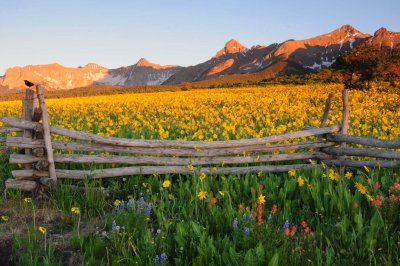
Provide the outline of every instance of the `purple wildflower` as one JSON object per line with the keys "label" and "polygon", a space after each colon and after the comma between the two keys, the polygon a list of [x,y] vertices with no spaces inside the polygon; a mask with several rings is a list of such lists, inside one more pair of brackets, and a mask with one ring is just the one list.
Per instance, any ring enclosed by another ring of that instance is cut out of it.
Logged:
{"label": "purple wildflower", "polygon": [[168,259],[168,255],[167,257],[166,253],[162,253],[160,256],[160,261],[161,263],[165,263]]}
{"label": "purple wildflower", "polygon": [[236,229],[238,228],[238,219],[236,218],[234,218],[233,224],[233,228]]}
{"label": "purple wildflower", "polygon": [[124,200],[122,200],[119,206],[119,207],[122,211],[125,207],[125,203]]}
{"label": "purple wildflower", "polygon": [[252,221],[254,220],[254,216],[251,214],[250,213],[249,220]]}
{"label": "purple wildflower", "polygon": [[242,218],[244,222],[245,220],[246,222],[247,217],[245,213]]}
{"label": "purple wildflower", "polygon": [[157,254],[154,258],[154,262],[155,264],[159,264],[160,263],[160,259],[158,255]]}
{"label": "purple wildflower", "polygon": [[149,203],[146,210],[146,216],[150,216],[152,208],[152,204],[150,203]]}
{"label": "purple wildflower", "polygon": [[288,220],[286,220],[283,226],[284,229],[288,229],[290,225]]}
{"label": "purple wildflower", "polygon": [[116,224],[115,219],[112,224],[112,231],[115,231],[120,229],[120,227]]}
{"label": "purple wildflower", "polygon": [[133,204],[133,200],[131,199],[130,198],[126,205],[127,208],[131,208]]}
{"label": "purple wildflower", "polygon": [[139,210],[142,210],[144,207],[145,202],[143,197],[140,197],[139,202]]}
{"label": "purple wildflower", "polygon": [[247,227],[244,228],[244,232],[248,237],[250,234],[250,229]]}

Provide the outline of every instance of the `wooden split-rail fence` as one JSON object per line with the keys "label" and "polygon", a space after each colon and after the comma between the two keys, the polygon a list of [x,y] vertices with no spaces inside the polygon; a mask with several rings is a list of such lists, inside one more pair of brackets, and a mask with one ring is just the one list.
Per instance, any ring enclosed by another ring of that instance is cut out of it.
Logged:
{"label": "wooden split-rail fence", "polygon": [[[10,164],[19,164],[23,169],[12,171],[12,178],[6,179],[6,188],[27,191],[34,191],[43,186],[54,187],[59,179],[104,178],[137,175],[164,174],[241,174],[265,172],[285,172],[292,169],[316,168],[324,165],[350,168],[369,167],[396,168],[400,167],[400,140],[383,140],[347,135],[349,117],[348,96],[347,90],[343,90],[343,114],[341,126],[325,126],[334,94],[329,94],[319,128],[308,128],[298,131],[259,138],[209,142],[199,141],[130,139],[100,136],[50,125],[43,92],[42,85],[34,85],[27,89],[21,118],[9,117],[0,118],[4,125],[0,129],[0,133],[20,132],[15,136],[0,137],[0,142],[5,142]],[[106,169],[78,170],[56,169],[57,165],[62,164],[63,168],[68,168],[68,164],[99,164],[117,166]],[[52,140],[52,134],[67,137],[70,141]]]}

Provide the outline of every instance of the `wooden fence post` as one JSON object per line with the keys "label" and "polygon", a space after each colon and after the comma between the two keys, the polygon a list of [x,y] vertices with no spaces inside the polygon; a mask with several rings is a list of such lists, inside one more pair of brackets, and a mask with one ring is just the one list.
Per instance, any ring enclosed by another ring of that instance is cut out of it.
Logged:
{"label": "wooden fence post", "polygon": [[[31,89],[26,89],[25,97],[23,101],[23,110],[22,115],[24,120],[28,121],[32,121],[34,109],[35,107],[35,92]],[[26,129],[23,132],[23,137],[26,138],[32,139],[33,135],[32,130]],[[25,150],[25,154],[27,155],[31,155],[31,149],[27,148]],[[27,163],[29,164],[25,164],[25,169],[31,169],[31,164]]]}
{"label": "wooden fence post", "polygon": [[[349,127],[349,115],[348,96],[348,90],[346,89],[345,88],[342,92],[343,109],[342,112],[342,124],[341,133],[345,135],[346,135]],[[340,174],[342,174],[343,176],[345,169],[344,165],[343,167],[340,167]],[[344,148],[345,146],[346,148],[346,143],[344,142],[342,142],[340,146]],[[345,156],[343,156],[339,158],[344,160]]]}
{"label": "wooden fence post", "polygon": [[50,131],[48,115],[43,93],[43,89],[41,85],[36,86],[37,90],[37,94],[39,102],[39,103],[42,113],[43,136],[44,139],[47,156],[49,171],[50,178],[51,184],[55,186],[57,182],[56,170],[55,169],[54,159],[52,147]]}
{"label": "wooden fence post", "polygon": [[325,127],[328,117],[331,106],[331,103],[334,97],[334,94],[332,93],[330,93],[326,101],[323,115],[321,121],[320,128],[321,128]]}

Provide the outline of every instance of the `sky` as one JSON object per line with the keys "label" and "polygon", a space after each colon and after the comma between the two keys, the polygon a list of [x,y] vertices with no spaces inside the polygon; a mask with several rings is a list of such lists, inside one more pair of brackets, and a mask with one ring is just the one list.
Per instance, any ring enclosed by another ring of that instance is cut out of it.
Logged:
{"label": "sky", "polygon": [[4,74],[7,68],[17,66],[57,63],[70,67],[82,66],[90,62],[94,62],[108,68],[115,68],[134,64],[142,57],[159,64],[194,65],[208,60],[231,39],[235,39],[247,47],[258,44],[266,45],[291,39],[305,39],[331,31],[348,23],[362,32],[373,34],[379,27],[385,27],[392,31],[400,32],[400,0],[337,0],[333,1],[295,0],[265,1],[253,0],[153,0],[140,1],[116,0],[19,0],[15,1],[0,0],[0,76]]}

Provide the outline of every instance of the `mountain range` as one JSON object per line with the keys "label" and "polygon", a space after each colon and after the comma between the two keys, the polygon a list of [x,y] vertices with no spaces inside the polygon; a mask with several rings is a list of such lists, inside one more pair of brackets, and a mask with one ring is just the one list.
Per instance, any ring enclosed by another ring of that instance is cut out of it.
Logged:
{"label": "mountain range", "polygon": [[379,47],[387,47],[391,49],[400,49],[400,33],[381,28],[372,35],[363,33],[349,25],[345,25],[331,32],[303,40],[288,40],[281,43],[274,43],[267,46],[257,45],[248,48],[233,39],[228,41],[223,48],[207,61],[193,66],[184,67],[173,65],[167,65],[163,66],[152,63],[142,57],[135,65],[112,69],[108,69],[92,62],[79,68],[65,67],[59,64],[35,65],[30,65],[22,67],[14,67],[7,69],[5,75],[0,78],[0,85],[3,90],[19,90],[24,88],[24,80],[40,83],[50,90],[64,90],[100,84],[120,86],[149,85],[172,85],[187,82],[193,82],[223,77],[234,74],[249,74],[253,73],[268,78],[279,75],[294,74],[304,74],[330,67],[340,55],[360,45],[369,45]]}

